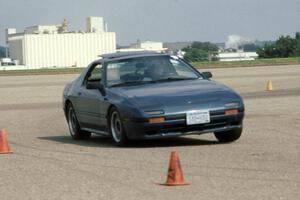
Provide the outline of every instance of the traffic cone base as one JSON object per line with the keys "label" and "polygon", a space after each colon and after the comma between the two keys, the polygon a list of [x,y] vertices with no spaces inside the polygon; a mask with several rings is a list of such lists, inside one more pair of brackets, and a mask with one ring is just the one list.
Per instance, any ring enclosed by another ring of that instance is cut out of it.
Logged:
{"label": "traffic cone base", "polygon": [[5,130],[0,130],[0,154],[5,154],[12,153],[10,146],[7,140],[7,135]]}
{"label": "traffic cone base", "polygon": [[170,186],[178,186],[191,185],[191,183],[190,183],[184,182],[186,183],[163,183],[159,185]]}
{"label": "traffic cone base", "polygon": [[4,152],[0,152],[0,154],[10,154],[14,152],[11,151],[8,151]]}
{"label": "traffic cone base", "polygon": [[180,164],[179,157],[176,151],[172,151],[174,152],[171,152],[171,157],[170,159],[168,172],[167,179],[166,183],[161,184],[159,185],[170,186],[180,186],[189,185],[191,184],[184,181],[183,172]]}

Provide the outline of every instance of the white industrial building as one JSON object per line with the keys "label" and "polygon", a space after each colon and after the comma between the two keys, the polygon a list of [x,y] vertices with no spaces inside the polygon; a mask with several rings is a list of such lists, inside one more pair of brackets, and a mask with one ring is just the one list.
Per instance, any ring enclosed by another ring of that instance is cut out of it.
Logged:
{"label": "white industrial building", "polygon": [[155,50],[153,51],[158,50],[156,51],[164,50],[163,45],[163,43],[161,42],[149,41],[145,41],[143,42],[137,43],[137,47],[142,49],[151,50]]}
{"label": "white industrial building", "polygon": [[148,41],[140,42],[142,41],[138,41],[135,43],[130,45],[129,47],[117,49],[118,52],[126,52],[143,51],[149,51],[162,52],[166,52],[167,48],[163,48],[163,43],[161,42]]}
{"label": "white industrial building", "polygon": [[258,58],[258,54],[255,52],[221,52],[215,57],[220,61],[239,61],[256,60],[254,59]]}
{"label": "white industrial building", "polygon": [[40,25],[28,27],[21,33],[17,33],[15,28],[6,29],[6,37],[9,50],[9,55],[11,59],[16,60],[26,68],[39,68],[62,67],[69,67],[73,66],[84,67],[92,61],[96,59],[100,54],[112,53],[116,52],[116,34],[113,32],[107,32],[107,25],[102,17],[87,17],[87,26],[86,31],[74,31],[72,32],[68,31],[68,23],[65,19],[62,25]]}

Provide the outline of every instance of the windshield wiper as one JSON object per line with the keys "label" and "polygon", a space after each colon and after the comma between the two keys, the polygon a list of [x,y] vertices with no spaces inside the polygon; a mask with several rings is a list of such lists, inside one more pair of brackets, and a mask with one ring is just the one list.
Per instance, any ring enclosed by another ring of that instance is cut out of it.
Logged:
{"label": "windshield wiper", "polygon": [[185,77],[167,77],[169,78],[155,80],[147,81],[141,81],[143,80],[137,81],[127,81],[111,85],[110,87],[129,86],[134,85],[144,84],[153,83],[164,82],[173,81],[186,80],[190,80],[197,79],[199,78]]}
{"label": "windshield wiper", "polygon": [[156,82],[164,82],[173,81],[186,80],[190,80],[197,79],[199,78],[185,77],[168,77],[168,78],[156,80]]}
{"label": "windshield wiper", "polygon": [[135,85],[142,84],[153,83],[156,81],[127,81],[123,82],[111,85],[110,87],[117,87],[122,86]]}

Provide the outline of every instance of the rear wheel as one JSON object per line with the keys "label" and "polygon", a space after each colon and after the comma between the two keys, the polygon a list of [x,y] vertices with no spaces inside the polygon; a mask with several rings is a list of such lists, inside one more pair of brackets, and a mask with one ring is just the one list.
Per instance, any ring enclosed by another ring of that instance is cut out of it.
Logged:
{"label": "rear wheel", "polygon": [[81,130],[75,113],[74,110],[73,106],[70,104],[68,107],[67,114],[68,112],[67,118],[68,122],[69,132],[70,134],[73,139],[78,140],[87,139],[91,137],[91,133],[86,131]]}
{"label": "rear wheel", "polygon": [[226,143],[232,142],[235,141],[240,138],[240,137],[242,133],[242,127],[241,129],[231,130],[230,131],[216,132],[214,134],[216,138],[217,138],[219,142]]}
{"label": "rear wheel", "polygon": [[112,108],[110,112],[109,119],[109,130],[113,140],[116,144],[120,146],[128,144],[128,140],[127,135],[123,126],[121,117],[117,109],[116,108]]}

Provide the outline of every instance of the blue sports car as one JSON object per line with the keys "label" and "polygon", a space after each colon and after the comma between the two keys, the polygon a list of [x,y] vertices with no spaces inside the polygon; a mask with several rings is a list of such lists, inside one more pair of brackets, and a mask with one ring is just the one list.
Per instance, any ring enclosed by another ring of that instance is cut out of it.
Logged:
{"label": "blue sports car", "polygon": [[85,139],[90,137],[92,133],[110,136],[117,145],[124,145],[131,140],[142,139],[151,139],[175,137],[192,134],[213,133],[220,142],[231,142],[236,140],[241,136],[243,124],[244,106],[242,98],[231,89],[210,79],[213,75],[209,72],[200,72],[183,60],[173,55],[150,52],[130,52],[126,53],[116,53],[103,55],[100,59],[91,63],[76,80],[66,85],[63,94],[63,107],[71,136],[75,139]]}

